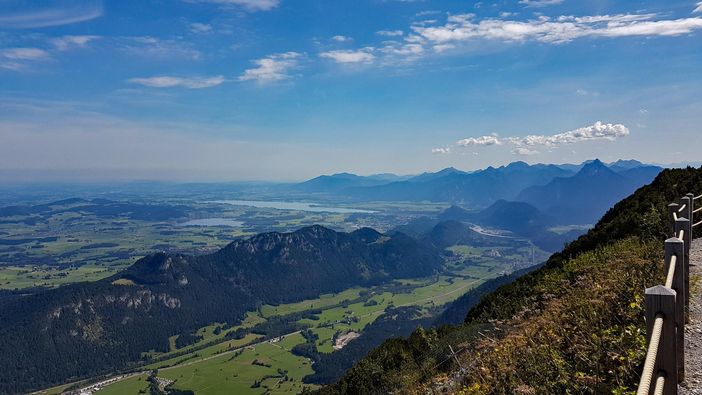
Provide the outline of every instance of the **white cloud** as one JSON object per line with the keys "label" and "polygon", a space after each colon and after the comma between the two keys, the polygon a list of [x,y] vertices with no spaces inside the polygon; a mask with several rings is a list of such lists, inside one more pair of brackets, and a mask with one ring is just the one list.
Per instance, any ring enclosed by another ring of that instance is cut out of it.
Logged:
{"label": "white cloud", "polygon": [[536,155],[540,153],[539,151],[538,151],[523,147],[516,147],[512,152],[512,154],[516,155],[525,156]]}
{"label": "white cloud", "polygon": [[128,80],[128,82],[145,86],[157,88],[166,88],[181,87],[191,89],[199,89],[213,87],[222,84],[226,79],[220,75],[219,76],[207,77],[191,77],[187,78],[168,76],[159,76],[144,78],[133,78]]}
{"label": "white cloud", "polygon": [[441,147],[439,148],[434,148],[431,150],[432,154],[449,154],[451,151],[450,147]]}
{"label": "white cloud", "polygon": [[581,88],[580,88],[576,90],[576,94],[580,95],[581,96],[586,96],[599,97],[600,93],[596,91],[592,91]]}
{"label": "white cloud", "polygon": [[691,12],[696,13],[702,13],[702,2],[698,2],[696,5],[696,8]]}
{"label": "white cloud", "polygon": [[181,40],[175,40],[161,39],[149,36],[137,36],[135,37],[118,37],[116,40],[117,44],[117,48],[140,58],[149,58],[170,59],[174,58],[196,60],[200,60],[202,56],[199,50],[195,49],[188,43]]}
{"label": "white cloud", "polygon": [[68,35],[66,36],[59,37],[51,39],[51,42],[57,50],[62,51],[68,50],[74,48],[82,48],[86,46],[91,41],[95,40],[99,38],[99,36],[91,35]]}
{"label": "white cloud", "polygon": [[319,56],[323,58],[331,59],[338,63],[369,63],[373,61],[376,57],[371,53],[374,49],[370,47],[368,47],[358,50],[337,50],[325,52],[322,52]]}
{"label": "white cloud", "polygon": [[238,6],[250,11],[267,11],[277,7],[281,2],[278,0],[184,0],[189,2],[208,3],[217,4],[225,6]]}
{"label": "white cloud", "polygon": [[411,26],[415,33],[428,42],[437,43],[462,42],[477,39],[508,41],[523,41],[532,40],[549,43],[566,43],[582,37],[615,37],[638,36],[673,36],[691,33],[702,28],[702,18],[684,18],[672,20],[654,20],[656,14],[628,14],[606,15],[576,17],[572,16],[561,16],[555,19],[543,16],[533,20],[521,21],[489,18],[477,21],[474,14],[451,15],[443,26]]}
{"label": "white cloud", "polygon": [[401,36],[405,33],[401,30],[381,30],[376,32],[376,34],[383,36],[392,37],[396,37]]}
{"label": "white cloud", "polygon": [[415,57],[420,55],[424,52],[424,48],[421,44],[409,43],[400,45],[393,43],[389,43],[380,49],[383,52],[390,55],[398,55],[408,57]]}
{"label": "white cloud", "polygon": [[501,138],[496,135],[488,135],[477,137],[472,137],[457,141],[456,145],[464,147],[477,146],[510,145],[514,147],[512,153],[518,155],[532,155],[540,153],[534,148],[541,147],[552,149],[564,145],[573,144],[586,141],[603,140],[614,141],[620,138],[629,136],[630,132],[628,128],[621,124],[605,124],[599,121],[592,125],[569,131],[552,135],[529,135],[522,137],[509,137]]}
{"label": "white cloud", "polygon": [[[692,33],[702,29],[702,18],[658,19],[659,14],[624,14],[581,16],[563,15],[554,18],[541,15],[529,20],[514,20],[515,13],[503,12],[500,18],[479,19],[474,13],[448,15],[443,25],[434,20],[413,22],[410,27],[411,33],[406,34],[400,30],[383,30],[375,32],[380,36],[396,37],[396,39],[383,42],[381,46],[323,52],[320,57],[332,59],[339,63],[376,63],[382,66],[402,65],[421,58],[429,54],[440,54],[478,40],[492,40],[506,42],[520,42],[533,41],[554,44],[564,44],[580,38],[589,37],[594,38],[640,36],[674,36]],[[581,95],[598,96],[598,92],[581,89],[576,92]],[[532,5],[543,3],[533,0],[522,3]],[[549,4],[556,4],[555,0],[549,0]]]}
{"label": "white cloud", "polygon": [[33,62],[50,60],[51,58],[48,52],[42,49],[25,47],[20,47],[18,48],[10,48],[0,49],[0,69],[15,71],[20,71],[25,69]]}
{"label": "white cloud", "polygon": [[40,8],[32,12],[26,13],[12,13],[3,11],[4,15],[0,16],[0,28],[21,29],[40,28],[72,24],[91,20],[102,16],[103,12],[102,3],[98,1],[90,1],[70,6],[57,6],[54,8]]}
{"label": "white cloud", "polygon": [[189,29],[192,33],[199,34],[207,34],[212,32],[213,30],[212,26],[208,24],[202,23],[190,23],[189,25]]}
{"label": "white cloud", "polygon": [[485,135],[487,136],[482,136],[475,138],[473,137],[460,140],[456,142],[456,144],[463,147],[474,146],[482,146],[501,145],[502,143],[498,137],[494,135]]}
{"label": "white cloud", "polygon": [[520,0],[519,3],[524,5],[529,8],[536,8],[543,7],[551,5],[557,5],[563,3],[564,0]]}
{"label": "white cloud", "polygon": [[263,83],[278,81],[290,78],[288,72],[298,66],[300,59],[305,56],[296,52],[288,52],[286,53],[271,55],[265,58],[259,59],[253,62],[257,67],[245,70],[243,74],[238,77],[239,81],[247,81],[254,80]]}
{"label": "white cloud", "polygon": [[345,36],[341,35],[337,35],[332,37],[332,40],[339,42],[343,42],[352,41],[352,38]]}
{"label": "white cloud", "polygon": [[455,45],[451,44],[443,43],[445,44],[438,44],[433,46],[432,48],[435,52],[440,53],[450,50],[455,48]]}
{"label": "white cloud", "polygon": [[49,53],[43,49],[35,48],[9,48],[0,50],[0,57],[11,60],[45,60],[50,58]]}
{"label": "white cloud", "polygon": [[630,132],[628,128],[621,124],[606,124],[598,121],[593,125],[553,135],[529,135],[525,137],[513,137],[505,139],[509,143],[521,147],[545,146],[551,148],[566,144],[571,144],[579,142],[597,140],[606,140],[613,141],[620,138],[629,136]]}

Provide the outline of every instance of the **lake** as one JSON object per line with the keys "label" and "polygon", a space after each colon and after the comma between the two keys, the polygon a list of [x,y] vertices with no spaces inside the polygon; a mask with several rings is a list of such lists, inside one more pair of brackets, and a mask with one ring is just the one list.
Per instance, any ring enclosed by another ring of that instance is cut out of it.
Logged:
{"label": "lake", "polygon": [[273,201],[259,201],[237,200],[223,200],[214,202],[217,203],[227,204],[241,206],[249,206],[259,208],[268,208],[282,210],[292,210],[312,212],[324,212],[348,214],[355,213],[375,213],[375,211],[340,207],[325,206],[312,203]]}
{"label": "lake", "polygon": [[206,218],[200,219],[192,220],[178,224],[181,226],[218,226],[239,227],[243,226],[245,222],[229,218]]}

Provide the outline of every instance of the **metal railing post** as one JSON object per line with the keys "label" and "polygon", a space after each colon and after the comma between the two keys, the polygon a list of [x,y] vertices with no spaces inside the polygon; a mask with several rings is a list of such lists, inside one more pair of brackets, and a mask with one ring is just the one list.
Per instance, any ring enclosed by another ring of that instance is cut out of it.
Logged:
{"label": "metal railing post", "polygon": [[689,228],[691,224],[689,219],[685,218],[679,218],[675,221],[674,228],[675,237],[678,237],[681,231],[683,231],[684,253],[683,263],[682,266],[684,274],[685,289],[683,295],[679,295],[682,300],[685,311],[685,322],[689,324],[689,247],[691,243]]}
{"label": "metal railing post", "polygon": [[[646,305],[647,344],[650,344],[656,318],[662,317],[663,321],[656,361],[653,367],[653,381],[661,374],[665,376],[665,383],[663,393],[667,395],[673,394],[677,394],[678,381],[677,372],[677,354],[675,321],[674,320],[675,314],[676,294],[674,290],[673,290],[660,285],[646,289],[645,295]],[[650,393],[653,393],[653,386]]]}
{"label": "metal railing post", "polygon": [[670,203],[668,206],[668,213],[670,225],[670,232],[673,233],[673,237],[676,237],[675,233],[674,226],[675,219],[677,215],[677,211],[679,208],[679,204],[675,203]]}
{"label": "metal railing post", "polygon": [[[667,278],[666,284],[672,280],[671,288],[675,291],[679,298],[685,296],[684,265],[684,242],[678,238],[671,238],[665,241],[665,252],[666,274],[671,272],[670,264],[675,264],[673,279]],[[677,366],[678,380],[683,382],[685,375],[684,348],[685,304],[679,299],[675,303],[675,318],[677,354]]]}

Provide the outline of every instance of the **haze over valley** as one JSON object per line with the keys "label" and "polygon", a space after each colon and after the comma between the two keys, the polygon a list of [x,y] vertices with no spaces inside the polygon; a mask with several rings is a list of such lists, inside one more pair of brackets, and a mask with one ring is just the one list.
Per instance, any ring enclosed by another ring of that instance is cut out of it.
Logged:
{"label": "haze over valley", "polygon": [[697,394],[702,362],[691,349],[702,347],[698,264],[702,190],[702,4],[697,0],[574,1],[326,0],[0,0],[0,394],[93,395],[445,394],[644,393],[649,372],[653,383]]}

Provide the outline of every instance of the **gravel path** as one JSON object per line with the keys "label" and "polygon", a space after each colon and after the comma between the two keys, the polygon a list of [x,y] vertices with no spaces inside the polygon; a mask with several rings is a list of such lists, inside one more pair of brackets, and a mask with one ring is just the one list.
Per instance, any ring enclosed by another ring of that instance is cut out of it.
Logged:
{"label": "gravel path", "polygon": [[702,395],[702,237],[692,242],[691,251],[690,274],[691,291],[690,294],[690,323],[685,326],[685,361],[686,378],[685,382],[679,385],[679,394],[686,395],[690,394]]}

